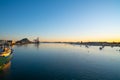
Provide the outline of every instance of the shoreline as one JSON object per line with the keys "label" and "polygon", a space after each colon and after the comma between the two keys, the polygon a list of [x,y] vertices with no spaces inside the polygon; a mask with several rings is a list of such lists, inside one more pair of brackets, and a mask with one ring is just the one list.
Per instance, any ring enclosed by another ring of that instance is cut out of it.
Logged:
{"label": "shoreline", "polygon": [[104,46],[116,47],[120,47],[120,42],[40,42],[38,43],[32,42],[28,43],[14,44],[15,45],[21,45],[30,44],[34,44],[47,43],[54,43],[67,44],[75,45],[79,45],[92,46],[99,46],[106,47]]}

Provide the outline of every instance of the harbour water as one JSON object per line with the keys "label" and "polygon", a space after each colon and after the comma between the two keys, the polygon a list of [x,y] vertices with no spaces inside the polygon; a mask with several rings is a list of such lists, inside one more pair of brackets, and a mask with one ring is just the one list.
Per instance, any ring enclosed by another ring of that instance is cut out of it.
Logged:
{"label": "harbour water", "polygon": [[0,74],[0,80],[120,80],[120,50],[119,52],[120,47],[105,47],[101,50],[98,48],[101,46],[91,46],[87,47],[83,45],[73,45],[67,44],[49,43],[40,43],[39,45],[35,44],[31,44],[19,46],[14,46],[14,51],[12,60],[7,64],[6,65],[10,64],[7,67],[7,71],[5,70],[1,71]]}

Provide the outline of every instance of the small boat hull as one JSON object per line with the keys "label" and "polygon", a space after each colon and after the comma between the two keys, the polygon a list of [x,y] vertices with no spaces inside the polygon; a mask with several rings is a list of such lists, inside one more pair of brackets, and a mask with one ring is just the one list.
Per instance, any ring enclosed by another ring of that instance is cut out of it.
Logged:
{"label": "small boat hull", "polygon": [[10,54],[10,55],[5,57],[1,56],[0,57],[0,65],[3,64],[4,64],[10,61],[13,55],[14,54]]}
{"label": "small boat hull", "polygon": [[8,48],[7,47],[5,51],[0,53],[0,57],[5,56],[3,57],[9,56],[12,52],[12,50]]}

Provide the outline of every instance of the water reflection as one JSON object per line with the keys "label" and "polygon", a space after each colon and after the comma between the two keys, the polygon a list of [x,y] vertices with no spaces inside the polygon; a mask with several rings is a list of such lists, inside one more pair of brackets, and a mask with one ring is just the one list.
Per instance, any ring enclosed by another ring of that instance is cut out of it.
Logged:
{"label": "water reflection", "polygon": [[1,55],[0,60],[0,79],[4,80],[5,79],[6,80],[8,76],[10,73],[11,60],[13,56],[13,54],[8,55],[10,56],[2,57]]}
{"label": "water reflection", "polygon": [[24,47],[22,46],[27,47],[28,47],[28,44],[23,44],[25,45],[22,44],[18,44],[20,45],[14,45],[18,47]]}
{"label": "water reflection", "polygon": [[[1,76],[4,78],[8,77],[7,78],[6,80],[114,80],[120,80],[120,63],[119,65],[120,59],[120,54],[115,54],[119,52],[115,51],[120,49],[117,47],[112,48],[107,46],[102,50],[100,52],[99,48],[103,46],[90,46],[88,45],[89,48],[83,45],[81,45],[81,47],[78,45],[57,44],[52,44],[42,43],[40,44],[29,44],[27,47],[23,45],[20,47],[16,47],[15,45],[15,52],[14,57],[12,60],[12,67],[11,64],[11,62],[4,65],[8,66],[4,68],[3,67],[0,73],[0,77]],[[2,79],[0,78],[0,80],[4,80]],[[10,65],[11,67],[11,69],[10,70]],[[35,50],[38,49],[40,50]]]}
{"label": "water reflection", "polygon": [[37,43],[39,44],[36,43],[35,46],[38,50],[39,49],[39,45],[41,44]]}
{"label": "water reflection", "polygon": [[120,49],[115,50],[119,52],[120,52]]}
{"label": "water reflection", "polygon": [[8,63],[1,65],[0,66],[0,79],[6,79],[8,77],[6,76],[10,74],[11,61],[8,62]]}
{"label": "water reflection", "polygon": [[89,48],[89,46],[87,45],[84,46],[87,48]]}

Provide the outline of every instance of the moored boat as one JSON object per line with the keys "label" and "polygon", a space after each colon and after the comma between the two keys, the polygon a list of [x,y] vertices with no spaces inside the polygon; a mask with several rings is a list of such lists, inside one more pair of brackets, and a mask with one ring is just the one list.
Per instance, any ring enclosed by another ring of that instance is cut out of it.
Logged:
{"label": "moored boat", "polygon": [[0,57],[5,57],[9,56],[12,52],[13,51],[9,48],[3,48],[5,49],[1,52],[0,53]]}
{"label": "moored boat", "polygon": [[12,49],[8,48],[3,48],[5,49],[1,52],[0,53],[0,71],[1,71],[5,64],[9,62],[12,58],[13,53],[12,55]]}

